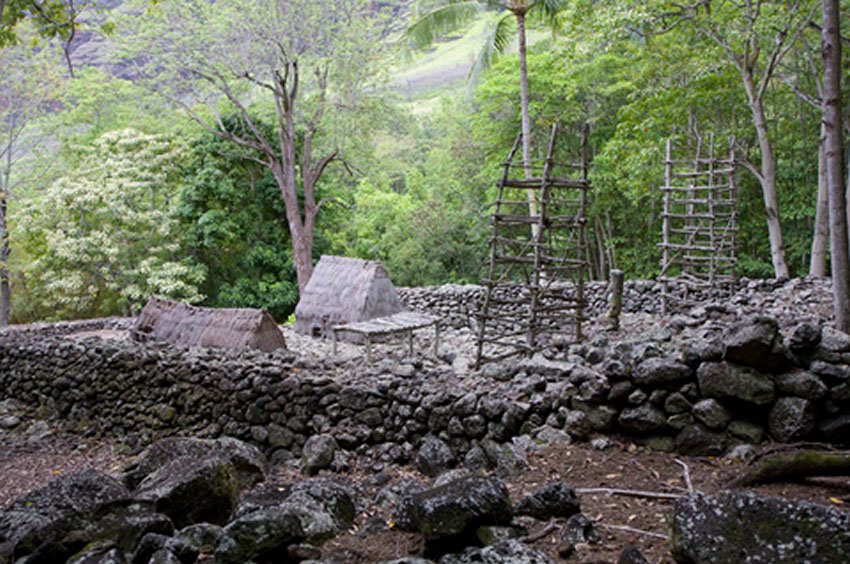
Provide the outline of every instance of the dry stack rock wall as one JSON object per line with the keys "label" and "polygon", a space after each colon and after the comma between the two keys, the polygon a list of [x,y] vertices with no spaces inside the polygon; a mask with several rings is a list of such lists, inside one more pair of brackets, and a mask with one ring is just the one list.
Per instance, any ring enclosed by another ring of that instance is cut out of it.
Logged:
{"label": "dry stack rock wall", "polygon": [[[309,435],[332,433],[343,448],[371,452],[386,459],[405,460],[429,433],[444,438],[460,455],[487,441],[503,442],[524,434],[546,441],[585,439],[595,433],[619,433],[660,448],[675,448],[686,453],[717,454],[738,442],[757,442],[769,437],[782,441],[805,439],[844,441],[850,436],[850,336],[827,328],[816,320],[786,320],[782,315],[742,317],[731,300],[727,306],[697,307],[637,336],[616,339],[599,333],[584,344],[548,351],[548,356],[490,365],[478,373],[457,373],[447,361],[424,356],[366,364],[363,359],[329,358],[317,361],[285,350],[271,353],[192,349],[92,336],[69,338],[68,332],[127,327],[128,320],[108,320],[0,332],[0,399],[16,399],[42,417],[53,417],[68,428],[86,434],[118,437],[134,446],[167,435],[231,436],[249,441],[276,457],[297,456]],[[794,303],[782,292],[803,297],[797,308],[814,310],[820,286],[794,281],[777,285],[759,302],[756,290],[745,295],[748,306],[769,314]]]}

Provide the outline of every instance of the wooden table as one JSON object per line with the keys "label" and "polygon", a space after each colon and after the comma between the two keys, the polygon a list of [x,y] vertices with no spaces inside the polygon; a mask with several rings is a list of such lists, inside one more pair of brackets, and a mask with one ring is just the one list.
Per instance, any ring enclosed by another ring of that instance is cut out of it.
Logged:
{"label": "wooden table", "polygon": [[408,334],[409,352],[413,354],[413,331],[433,326],[435,328],[434,355],[437,355],[439,346],[440,332],[438,319],[427,315],[413,312],[401,312],[390,316],[377,318],[364,321],[334,326],[332,327],[333,343],[333,354],[337,353],[337,332],[349,332],[359,334],[365,337],[367,357],[367,362],[371,362],[371,346],[373,337],[403,333]]}

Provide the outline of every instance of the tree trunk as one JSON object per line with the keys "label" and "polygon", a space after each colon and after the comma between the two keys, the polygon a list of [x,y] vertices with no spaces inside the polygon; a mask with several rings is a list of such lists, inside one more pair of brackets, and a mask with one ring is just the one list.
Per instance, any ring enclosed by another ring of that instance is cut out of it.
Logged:
{"label": "tree trunk", "polygon": [[9,324],[11,305],[10,273],[8,267],[8,261],[10,253],[10,246],[7,217],[11,183],[12,153],[11,141],[6,149],[6,161],[0,179],[0,327],[4,327]]}
{"label": "tree trunk", "polygon": [[756,467],[729,482],[725,487],[743,487],[758,484],[785,481],[793,481],[811,477],[834,476],[850,476],[850,454],[838,452],[824,452],[804,451],[790,454],[779,455],[766,459]]}
{"label": "tree trunk", "polygon": [[785,249],[781,224],[776,186],[776,159],[768,136],[767,121],[761,100],[751,99],[750,104],[761,154],[761,163],[759,180],[761,185],[773,266],[776,279],[788,278],[790,274],[785,257]]}
{"label": "tree trunk", "polygon": [[817,203],[811,251],[810,274],[814,276],[823,277],[827,275],[826,265],[827,243],[829,234],[828,205],[828,193],[826,180],[825,129],[822,123],[818,152],[818,182]]}
{"label": "tree trunk", "polygon": [[847,213],[844,179],[844,151],[840,80],[841,76],[841,47],[839,31],[839,17],[838,0],[823,0],[822,50],[824,69],[823,121],[826,133],[825,143],[827,182],[829,197],[830,242],[834,311],[836,327],[841,331],[850,332],[850,256],[848,252]]}
{"label": "tree trunk", "polygon": [[[516,13],[518,29],[518,46],[520,67],[522,144],[524,175],[525,180],[532,178],[532,173],[530,147],[530,135],[529,92],[527,66],[527,43],[524,13]],[[536,195],[534,190],[529,189],[527,193],[530,216],[537,216],[537,211]],[[532,224],[532,237],[536,237],[537,231],[537,225]]]}

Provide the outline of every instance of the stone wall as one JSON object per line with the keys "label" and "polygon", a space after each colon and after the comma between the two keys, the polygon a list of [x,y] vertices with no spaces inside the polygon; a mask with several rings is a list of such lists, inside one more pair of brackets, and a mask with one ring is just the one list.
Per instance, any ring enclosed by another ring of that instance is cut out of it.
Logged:
{"label": "stone wall", "polygon": [[[443,437],[460,454],[486,438],[502,442],[524,433],[545,441],[586,439],[593,433],[625,433],[635,440],[692,453],[715,454],[738,442],[757,442],[768,436],[784,441],[807,439],[846,441],[850,435],[850,336],[806,322],[782,332],[776,319],[724,320],[711,310],[699,309],[664,328],[646,332],[638,338],[611,340],[603,335],[542,357],[487,366],[480,373],[456,374],[449,363],[434,358],[385,359],[370,367],[361,359],[311,360],[286,351],[233,353],[206,349],[188,349],[100,337],[67,338],[68,326],[0,333],[0,399],[17,399],[42,417],[52,417],[76,432],[120,438],[132,446],[177,433],[206,437],[226,435],[250,441],[276,457],[297,456],[307,436],[322,432],[332,433],[344,448],[371,452],[386,459],[406,460],[427,433]],[[104,320],[99,327],[126,327],[127,320]],[[85,330],[97,329],[97,322],[86,322]]]}

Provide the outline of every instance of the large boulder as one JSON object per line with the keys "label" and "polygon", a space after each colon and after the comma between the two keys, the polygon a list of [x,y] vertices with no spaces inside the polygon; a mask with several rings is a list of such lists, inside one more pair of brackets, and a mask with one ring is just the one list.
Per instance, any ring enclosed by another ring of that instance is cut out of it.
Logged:
{"label": "large boulder", "polygon": [[674,389],[678,385],[689,380],[693,377],[693,371],[691,367],[674,359],[659,357],[654,357],[643,361],[636,366],[632,375],[632,379],[636,385],[648,388],[652,388],[660,386],[672,386]]}
{"label": "large boulder", "polygon": [[776,401],[769,414],[768,421],[770,434],[776,441],[787,442],[806,437],[816,426],[816,413],[814,404],[810,401],[800,397],[783,397]]}
{"label": "large boulder", "polygon": [[731,398],[741,400],[758,405],[766,405],[772,403],[776,398],[774,382],[770,377],[753,369],[724,362],[708,362],[703,364],[698,368],[697,374],[700,391],[704,397],[713,398]]}
{"label": "large boulder", "polygon": [[330,467],[333,462],[336,453],[338,449],[338,445],[334,437],[328,434],[320,434],[309,437],[303,446],[301,466],[303,473],[309,476],[315,476],[319,471]]}
{"label": "large boulder", "polygon": [[221,564],[241,564],[251,561],[260,561],[269,562],[288,561],[287,547],[303,540],[304,535],[299,519],[286,508],[271,507],[249,513],[230,522],[222,531],[215,548],[215,561]]}
{"label": "large boulder", "polygon": [[749,366],[763,372],[778,373],[786,371],[791,365],[791,359],[783,344],[781,335],[778,329],[778,323],[775,319],[767,317],[756,317],[731,326],[724,337],[725,344],[724,359],[733,363]]}
{"label": "large boulder", "polygon": [[659,430],[665,427],[667,418],[664,412],[648,403],[645,403],[636,407],[623,409],[618,420],[621,427],[625,432],[636,434],[648,434]]}
{"label": "large boulder", "polygon": [[235,468],[226,458],[212,457],[199,460],[193,457],[185,456],[173,460],[146,478],[134,493],[135,500],[151,503],[159,511],[170,517],[178,528],[201,522],[224,524],[236,506],[238,500],[239,484]]}
{"label": "large boulder", "polygon": [[415,462],[416,468],[425,475],[431,477],[435,477],[456,465],[457,459],[449,446],[442,440],[432,435],[427,435],[419,449]]}
{"label": "large boulder", "polygon": [[447,555],[440,559],[440,564],[501,564],[505,563],[518,564],[549,564],[553,561],[543,552],[526,545],[515,539],[506,539],[483,548],[469,547],[461,553]]}
{"label": "large boulder", "polygon": [[556,482],[545,486],[536,490],[519,502],[514,509],[514,514],[529,516],[539,520],[547,520],[551,518],[569,517],[580,512],[580,502],[573,489],[564,482]]}
{"label": "large boulder", "polygon": [[234,514],[237,519],[257,511],[268,509],[280,509],[296,517],[303,532],[303,537],[310,542],[319,543],[332,537],[351,526],[356,512],[353,494],[348,487],[335,481],[324,479],[314,479],[283,488],[263,485],[248,493],[241,501]]}
{"label": "large boulder", "polygon": [[670,523],[670,550],[676,561],[686,563],[770,562],[850,562],[850,514],[833,508],[801,501],[794,501],[758,496],[752,493],[724,492],[714,496],[699,493],[677,499]]}
{"label": "large boulder", "polygon": [[511,522],[512,514],[508,491],[504,483],[496,477],[469,476],[432,489],[404,497],[397,506],[394,519],[399,529],[409,531],[422,533],[428,541],[451,540],[464,535],[474,536],[475,528],[484,525],[506,525]]}
{"label": "large boulder", "polygon": [[254,446],[230,437],[224,437],[216,439],[205,439],[170,437],[156,442],[147,447],[125,471],[123,480],[130,489],[134,489],[151,474],[176,459],[184,457],[199,459],[211,457],[224,458],[232,464],[236,471],[240,489],[246,488],[265,479],[268,463],[264,455]]}
{"label": "large boulder", "polygon": [[25,495],[12,503],[0,515],[0,562],[16,561],[23,558],[33,562],[64,561],[95,540],[117,544],[120,549],[131,552],[134,544],[145,534],[152,532],[170,534],[174,527],[167,517],[152,512],[149,508],[131,503],[127,489],[117,480],[94,470],[88,469],[56,480],[41,488]]}

